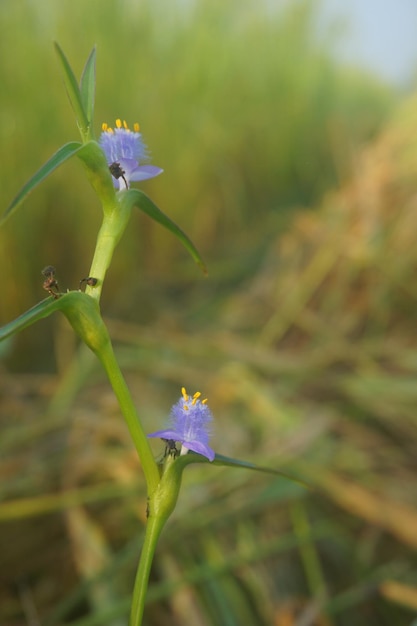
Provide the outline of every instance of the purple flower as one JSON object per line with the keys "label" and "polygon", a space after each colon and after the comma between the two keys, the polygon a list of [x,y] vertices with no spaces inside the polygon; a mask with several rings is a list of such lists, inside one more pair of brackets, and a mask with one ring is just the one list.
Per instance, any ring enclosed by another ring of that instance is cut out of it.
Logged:
{"label": "purple flower", "polygon": [[172,406],[170,417],[170,427],[164,430],[157,431],[148,435],[150,438],[156,437],[182,443],[181,454],[185,454],[190,450],[205,456],[212,462],[216,453],[208,446],[209,437],[209,430],[208,425],[213,419],[212,414],[207,405],[207,399],[200,400],[201,393],[197,392],[191,397],[187,393],[184,387],[182,389],[182,396],[176,404]]}
{"label": "purple flower", "polygon": [[133,132],[129,129],[126,121],[117,120],[115,129],[111,128],[104,122],[102,126],[103,131],[100,137],[99,142],[106,156],[110,171],[113,177],[114,186],[120,190],[128,188],[130,181],[140,181],[152,178],[163,172],[161,168],[150,165],[139,165],[148,158],[147,150],[139,131],[139,124],[135,123]]}

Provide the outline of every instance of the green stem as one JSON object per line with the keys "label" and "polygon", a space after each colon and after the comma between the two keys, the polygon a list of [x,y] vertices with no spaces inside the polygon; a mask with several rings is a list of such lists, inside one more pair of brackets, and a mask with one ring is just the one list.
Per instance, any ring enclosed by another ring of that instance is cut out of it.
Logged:
{"label": "green stem", "polygon": [[122,203],[117,202],[113,208],[105,211],[102,225],[99,231],[94,255],[89,276],[97,279],[96,286],[86,286],[86,293],[99,301],[106,272],[110,265],[114,250],[122,235],[127,225],[131,213],[130,208],[126,208]]}
{"label": "green stem", "polygon": [[[99,338],[100,334],[96,324],[92,333],[83,316],[80,321],[76,315],[72,322],[88,339],[92,334],[94,341],[87,342],[99,358],[106,372],[115,394],[142,464],[148,491],[149,517],[134,587],[130,622],[130,626],[141,626],[150,571],[158,539],[165,522],[168,518],[177,498],[179,486],[161,499],[160,473],[152,453],[149,443],[138,416],[128,388],[117,361],[105,327],[101,329],[103,337]],[[130,207],[121,201],[122,197],[118,194],[115,203],[111,202],[104,206],[104,217],[97,239],[96,247],[89,275],[97,280],[95,285],[87,285],[86,294],[94,298],[98,305],[105,276],[110,264],[114,250],[126,227],[130,216]]]}
{"label": "green stem", "polygon": [[129,626],[141,626],[150,571],[156,547],[161,531],[174,509],[176,504],[180,489],[183,468],[171,454],[165,457],[161,473],[161,477],[157,489],[148,498],[148,519],[144,543],[138,567],[133,594]]}
{"label": "green stem", "polygon": [[166,519],[159,516],[150,516],[148,520],[146,530],[144,542],[140,558],[134,586],[129,626],[141,626],[145,603],[150,572],[157,543]]}
{"label": "green stem", "polygon": [[118,401],[129,430],[131,436],[142,464],[147,484],[148,494],[153,494],[157,488],[160,478],[159,472],[148,441],[129,391],[114,354],[111,344],[107,344],[105,348],[96,353],[102,364],[106,372]]}

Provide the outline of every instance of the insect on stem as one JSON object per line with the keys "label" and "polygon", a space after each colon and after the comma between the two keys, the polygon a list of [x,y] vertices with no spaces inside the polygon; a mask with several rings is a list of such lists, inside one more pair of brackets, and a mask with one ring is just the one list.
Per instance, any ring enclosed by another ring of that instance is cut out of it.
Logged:
{"label": "insect on stem", "polygon": [[50,265],[44,268],[41,273],[45,278],[42,286],[54,299],[58,299],[60,295],[59,290],[59,286],[55,276],[56,271],[54,266]]}

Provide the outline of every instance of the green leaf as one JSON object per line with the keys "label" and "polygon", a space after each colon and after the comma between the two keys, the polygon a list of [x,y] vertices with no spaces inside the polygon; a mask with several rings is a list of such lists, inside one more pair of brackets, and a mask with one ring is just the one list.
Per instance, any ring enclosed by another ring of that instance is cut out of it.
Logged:
{"label": "green leaf", "polygon": [[194,453],[189,452],[187,455],[180,456],[175,460],[184,466],[193,463],[209,463],[213,465],[235,467],[280,476],[297,483],[303,486],[303,487],[311,489],[312,487],[308,482],[295,476],[274,468],[270,468],[256,465],[252,463],[216,454],[215,459],[211,462],[204,456]]}
{"label": "green leaf", "polygon": [[23,187],[8,207],[0,220],[0,226],[22,202],[31,191],[61,164],[76,154],[84,145],[79,142],[70,142],[61,147],[35,174]]}
{"label": "green leaf", "polygon": [[80,291],[69,291],[58,296],[57,298],[49,297],[39,303],[11,322],[0,328],[0,341],[5,339],[19,332],[43,318],[47,317],[57,310],[62,311],[78,335],[93,351],[97,352],[110,341],[107,330],[101,317],[98,302],[90,296]]}
{"label": "green leaf", "polygon": [[30,309],[14,320],[2,327],[0,327],[0,342],[8,337],[17,333],[41,319],[45,318],[55,311],[61,308],[60,300],[48,297]]}
{"label": "green leaf", "polygon": [[141,210],[158,223],[166,228],[179,239],[195,261],[201,268],[204,273],[207,274],[207,269],[200,255],[194,245],[185,233],[167,216],[157,207],[147,195],[140,190],[134,189],[130,189],[123,192],[122,203],[128,203],[130,207],[135,206]]}
{"label": "green leaf", "polygon": [[89,56],[86,63],[81,77],[80,86],[81,99],[84,111],[85,111],[90,128],[92,128],[94,110],[96,67],[96,49],[94,46]]}
{"label": "green leaf", "polygon": [[83,163],[86,169],[89,180],[100,199],[103,205],[105,212],[110,206],[110,211],[114,207],[116,200],[116,194],[112,179],[104,153],[99,144],[95,141],[90,141],[82,146],[77,155]]}
{"label": "green leaf", "polygon": [[62,66],[64,77],[64,82],[71,105],[75,114],[78,126],[84,142],[90,139],[90,127],[87,115],[83,105],[83,103],[79,86],[69,63],[60,46],[55,42],[55,48]]}

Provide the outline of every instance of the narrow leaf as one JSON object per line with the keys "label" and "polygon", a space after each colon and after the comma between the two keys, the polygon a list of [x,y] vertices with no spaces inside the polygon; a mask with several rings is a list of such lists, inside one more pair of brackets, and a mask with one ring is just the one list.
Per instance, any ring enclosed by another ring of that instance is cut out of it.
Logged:
{"label": "narrow leaf", "polygon": [[269,474],[278,475],[300,484],[305,487],[309,487],[307,483],[303,480],[297,477],[282,471],[274,468],[270,468],[256,465],[246,461],[239,460],[227,457],[222,455],[216,454],[213,463],[217,465],[236,467],[253,470],[259,472],[267,473]]}
{"label": "narrow leaf", "polygon": [[94,110],[96,67],[96,50],[94,46],[89,56],[86,63],[81,77],[80,86],[81,99],[84,111],[85,111],[90,128],[92,128],[93,116]]}
{"label": "narrow leaf", "polygon": [[84,146],[79,142],[70,142],[61,147],[35,174],[23,187],[6,210],[0,220],[0,226],[23,201],[30,192],[52,172],[60,165],[78,152]]}
{"label": "narrow leaf", "polygon": [[200,255],[194,245],[185,233],[167,216],[157,207],[147,195],[140,190],[136,189],[131,189],[123,193],[123,198],[120,202],[126,202],[131,206],[135,206],[145,213],[155,221],[166,228],[179,239],[195,261],[201,268],[204,273],[207,274],[207,269]]}
{"label": "narrow leaf", "polygon": [[0,328],[0,341],[1,341],[12,335],[17,333],[41,319],[46,317],[61,307],[59,299],[55,299],[51,297],[48,297],[21,315],[19,317]]}
{"label": "narrow leaf", "polygon": [[70,102],[76,117],[77,123],[83,139],[85,141],[89,139],[89,124],[86,112],[85,112],[81,96],[81,93],[76,79],[69,63],[60,46],[55,42],[55,48],[62,66],[64,77],[64,82]]}
{"label": "narrow leaf", "polygon": [[287,479],[297,483],[307,488],[311,489],[312,487],[307,481],[277,469],[260,466],[249,462],[236,459],[217,454],[215,455],[215,459],[211,462],[204,456],[194,453],[189,452],[187,455],[179,456],[176,462],[180,463],[184,466],[193,463],[209,463],[213,465],[234,467],[243,469],[247,469],[268,474],[281,476]]}
{"label": "narrow leaf", "polygon": [[69,321],[77,333],[90,348],[94,351],[109,340],[107,329],[101,319],[99,311],[99,306],[96,300],[81,291],[72,290],[61,294],[57,294],[56,298],[51,296],[43,300],[11,322],[0,328],[0,341],[17,333],[54,312],[58,310],[62,311]]}

